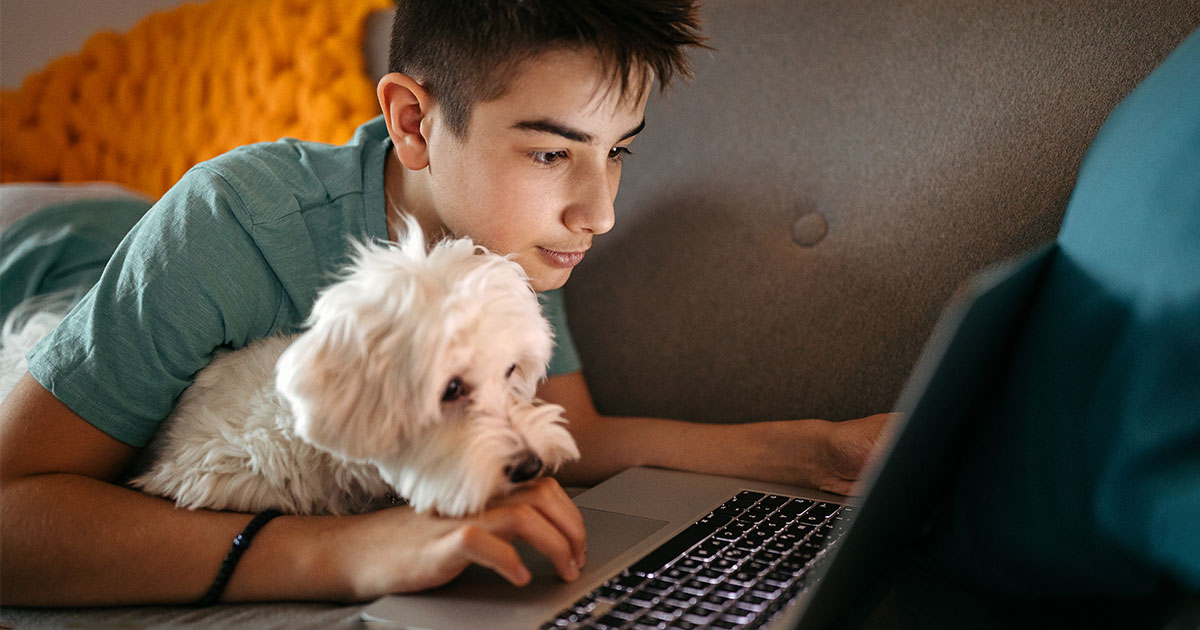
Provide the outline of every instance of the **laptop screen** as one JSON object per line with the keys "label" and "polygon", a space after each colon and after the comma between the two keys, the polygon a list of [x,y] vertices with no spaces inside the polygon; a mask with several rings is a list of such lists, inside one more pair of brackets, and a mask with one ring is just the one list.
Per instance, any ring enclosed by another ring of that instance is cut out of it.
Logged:
{"label": "laptop screen", "polygon": [[824,567],[805,604],[794,608],[790,621],[781,627],[821,628],[844,615],[850,606],[863,604],[863,595],[913,536],[954,473],[955,454],[971,435],[971,409],[985,399],[1008,360],[1046,268],[1058,249],[1049,244],[1014,261],[991,268],[976,276],[956,295],[943,314],[910,375],[896,407],[904,415],[893,429],[889,442],[880,449],[863,478],[854,521]]}

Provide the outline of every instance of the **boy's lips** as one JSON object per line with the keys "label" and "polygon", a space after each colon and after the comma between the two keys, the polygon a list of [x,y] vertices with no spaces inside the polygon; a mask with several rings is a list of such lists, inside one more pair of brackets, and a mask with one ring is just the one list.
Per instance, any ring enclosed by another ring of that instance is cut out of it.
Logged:
{"label": "boy's lips", "polygon": [[538,251],[541,255],[543,259],[551,265],[558,268],[571,268],[579,264],[583,259],[587,250],[571,251],[567,252],[552,250],[542,247],[537,247]]}

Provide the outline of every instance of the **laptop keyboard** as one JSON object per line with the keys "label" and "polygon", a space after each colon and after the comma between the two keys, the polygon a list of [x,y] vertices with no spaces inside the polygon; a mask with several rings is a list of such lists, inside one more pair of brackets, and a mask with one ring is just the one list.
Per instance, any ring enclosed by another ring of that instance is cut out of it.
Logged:
{"label": "laptop keyboard", "polygon": [[846,529],[852,507],[831,503],[744,490],[543,625],[543,630],[560,629],[614,630],[619,629],[651,630],[705,628],[758,628],[777,616],[807,585],[812,568]]}

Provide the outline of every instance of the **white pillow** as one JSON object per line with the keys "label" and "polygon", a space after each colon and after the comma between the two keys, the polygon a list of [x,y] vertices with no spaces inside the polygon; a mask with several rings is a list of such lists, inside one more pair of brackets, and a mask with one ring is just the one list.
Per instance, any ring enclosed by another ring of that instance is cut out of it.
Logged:
{"label": "white pillow", "polygon": [[114,183],[105,182],[55,183],[37,182],[35,183],[12,183],[0,185],[0,232],[4,231],[15,222],[41,208],[57,203],[90,199],[135,198],[151,201],[150,197]]}

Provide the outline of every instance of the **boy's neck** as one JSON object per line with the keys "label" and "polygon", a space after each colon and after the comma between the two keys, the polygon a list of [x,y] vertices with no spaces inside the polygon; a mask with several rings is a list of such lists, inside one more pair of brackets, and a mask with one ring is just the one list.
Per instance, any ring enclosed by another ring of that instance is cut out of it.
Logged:
{"label": "boy's neck", "polygon": [[403,216],[407,214],[416,218],[430,245],[446,236],[444,227],[438,219],[436,213],[427,201],[428,197],[420,193],[419,173],[411,171],[403,165],[393,151],[389,151],[385,166],[384,183],[385,208],[388,239],[392,242],[397,242],[400,230],[403,225]]}

